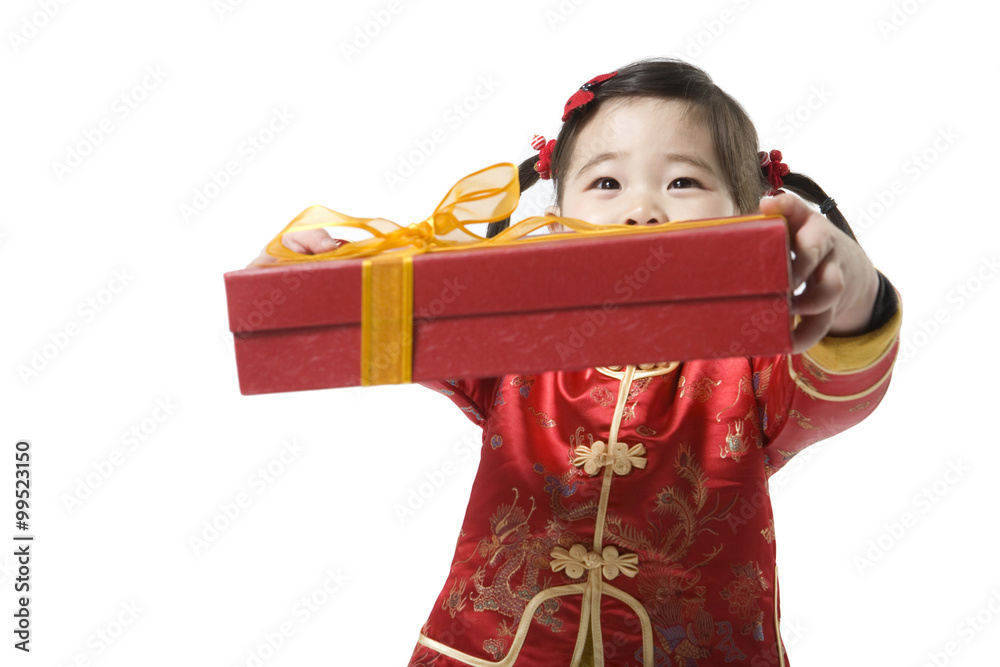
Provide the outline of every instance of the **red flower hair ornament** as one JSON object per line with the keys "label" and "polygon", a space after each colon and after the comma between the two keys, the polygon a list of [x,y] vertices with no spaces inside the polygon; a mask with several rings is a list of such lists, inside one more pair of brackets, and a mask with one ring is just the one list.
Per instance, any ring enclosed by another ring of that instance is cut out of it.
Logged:
{"label": "red flower hair ornament", "polygon": [[[570,97],[565,106],[562,121],[566,120],[574,110],[590,102],[595,97],[594,90],[596,86],[615,76],[619,72],[615,71],[595,77],[586,83]],[[541,135],[535,135],[531,144],[534,149],[539,151],[539,158],[534,167],[541,179],[546,180],[551,178],[551,156],[556,144],[556,140],[546,141]]]}
{"label": "red flower hair ornament", "polygon": [[783,185],[783,177],[787,175],[790,171],[789,167],[781,161],[782,157],[781,151],[775,149],[768,152],[760,151],[758,154],[761,168],[771,187],[765,196],[773,196],[780,193]]}

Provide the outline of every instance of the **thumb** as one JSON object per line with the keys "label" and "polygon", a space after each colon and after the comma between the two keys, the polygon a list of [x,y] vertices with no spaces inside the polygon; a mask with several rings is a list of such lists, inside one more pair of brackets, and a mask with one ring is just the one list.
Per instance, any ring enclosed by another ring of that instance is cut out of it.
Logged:
{"label": "thumb", "polygon": [[813,212],[801,198],[782,192],[775,196],[762,198],[759,204],[759,211],[765,215],[781,215],[786,219],[790,232],[794,235],[809,219]]}

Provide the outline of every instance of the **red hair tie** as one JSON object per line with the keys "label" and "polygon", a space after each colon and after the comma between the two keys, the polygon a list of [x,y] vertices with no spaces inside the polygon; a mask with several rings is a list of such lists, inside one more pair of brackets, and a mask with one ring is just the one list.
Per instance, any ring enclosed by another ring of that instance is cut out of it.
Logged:
{"label": "red hair tie", "polygon": [[539,160],[535,163],[534,168],[539,174],[539,177],[544,180],[550,179],[551,156],[556,144],[556,140],[551,140],[547,142],[543,136],[539,135],[534,135],[531,145],[534,149],[539,151]]}
{"label": "red hair tie", "polygon": [[761,168],[771,187],[765,196],[773,196],[780,193],[783,186],[783,178],[791,171],[785,163],[781,162],[782,156],[781,152],[776,149],[768,153],[761,150],[758,154]]}

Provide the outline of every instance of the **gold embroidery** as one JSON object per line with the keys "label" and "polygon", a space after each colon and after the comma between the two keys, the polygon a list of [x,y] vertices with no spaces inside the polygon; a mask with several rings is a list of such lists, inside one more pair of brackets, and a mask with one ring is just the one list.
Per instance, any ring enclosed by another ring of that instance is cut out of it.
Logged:
{"label": "gold embroidery", "polygon": [[740,378],[738,385],[738,391],[733,403],[717,413],[716,420],[720,423],[722,414],[736,406],[743,392],[747,392],[748,396],[753,396],[752,381],[750,377],[745,375]]}
{"label": "gold embroidery", "polygon": [[711,397],[713,388],[721,385],[721,380],[715,381],[707,377],[703,377],[688,385],[685,384],[685,377],[682,375],[678,386],[680,389],[679,397],[687,397],[701,402],[705,402]]}
{"label": "gold embroidery", "polygon": [[849,412],[857,412],[862,410],[868,407],[871,403],[871,401],[866,401],[849,409]]}
{"label": "gold embroidery", "polygon": [[801,450],[793,452],[786,451],[778,449],[777,448],[777,452],[782,456],[783,463],[785,463],[798,454]]}
{"label": "gold embroidery", "polygon": [[570,438],[568,457],[568,463],[573,466],[573,460],[575,456],[575,451],[581,447],[591,447],[595,444],[593,434],[586,432],[584,426],[579,426],[574,434]]}
{"label": "gold embroidery", "polygon": [[[702,582],[700,569],[714,559],[722,550],[722,543],[694,554],[689,553],[700,536],[706,533],[719,535],[713,523],[726,521],[738,499],[723,503],[717,493],[711,506],[707,477],[687,444],[679,443],[673,464],[678,476],[689,483],[664,487],[655,497],[654,515],[648,515],[645,524],[623,524],[621,518],[612,515],[608,522],[608,542],[642,555],[642,566],[635,580],[646,614],[639,614],[644,623],[648,617],[650,625],[678,633],[679,642],[670,641],[661,633],[653,633],[649,638],[657,640],[656,654],[669,656],[672,664],[687,664],[686,659],[708,658],[715,643],[715,620],[706,608],[708,589]],[[644,656],[649,656],[654,647],[644,645]]]}
{"label": "gold embroidery", "polygon": [[630,384],[628,394],[626,401],[627,402],[631,401],[638,397],[638,395],[646,391],[651,381],[651,377],[645,377],[635,380]]}
{"label": "gold embroidery", "polygon": [[771,519],[768,527],[761,530],[762,535],[768,544],[773,543],[775,536],[773,519]]}
{"label": "gold embroidery", "polygon": [[[812,381],[807,376],[796,374],[793,376],[797,385],[813,400],[820,394],[814,387]],[[791,355],[789,358],[789,370],[793,373],[791,366]]]}
{"label": "gold embroidery", "polygon": [[637,379],[630,383],[627,396],[625,400],[626,405],[622,414],[622,422],[628,422],[635,418],[635,409],[638,402],[638,396],[647,390],[651,381],[651,377],[646,377]]}
{"label": "gold embroidery", "polygon": [[732,424],[727,426],[727,435],[720,451],[721,458],[731,458],[735,461],[739,461],[747,450],[747,443],[744,437],[744,432],[745,426],[743,420],[735,420],[735,432]]}
{"label": "gold embroidery", "polygon": [[464,592],[468,580],[462,579],[455,583],[442,605],[442,609],[448,611],[451,617],[455,617],[456,612],[462,611],[465,607],[466,603]]}
{"label": "gold embroidery", "polygon": [[749,450],[751,441],[759,449],[763,447],[763,441],[761,435],[761,427],[755,398],[754,381],[750,375],[743,375],[738,382],[737,393],[733,403],[719,411],[716,416],[717,422],[722,422],[721,416],[726,412],[740,405],[739,400],[746,394],[745,404],[740,409],[746,408],[746,412],[743,416],[732,419],[727,425],[727,433],[720,447],[720,458],[729,458],[738,462]]}
{"label": "gold embroidery", "polygon": [[489,638],[483,641],[483,649],[489,653],[496,660],[502,660],[506,655],[506,642],[495,638]]}
{"label": "gold embroidery", "polygon": [[532,407],[529,406],[529,410],[536,416],[536,424],[543,428],[553,428],[556,424],[555,420],[549,418],[546,413],[537,411]]}
{"label": "gold embroidery", "polygon": [[755,386],[754,394],[757,399],[761,399],[768,389],[773,365],[769,364],[765,369],[756,373],[753,382]]}
{"label": "gold embroidery", "polygon": [[762,623],[764,615],[759,606],[761,594],[768,588],[762,572],[756,562],[748,561],[747,563],[730,565],[735,577],[720,593],[721,597],[729,602],[729,611],[745,622],[741,629],[741,633],[747,635],[754,635],[762,639],[763,635]]}
{"label": "gold embroidery", "polygon": [[603,407],[614,404],[614,396],[608,387],[604,386],[596,386],[591,390],[590,395],[597,404]]}
{"label": "gold embroidery", "polygon": [[651,437],[656,435],[657,431],[645,425],[638,425],[636,429],[637,434],[644,437]]}
{"label": "gold embroidery", "polygon": [[793,409],[789,411],[788,416],[793,419],[796,419],[799,426],[804,429],[811,430],[819,430],[819,428],[811,423],[811,418],[805,416],[796,410]]}
{"label": "gold embroidery", "polygon": [[816,378],[819,382],[826,383],[830,381],[829,375],[817,364],[809,356],[803,355],[801,358],[804,369]]}
{"label": "gold embroidery", "polygon": [[[490,519],[490,535],[480,540],[477,550],[484,563],[471,577],[476,591],[469,595],[475,611],[496,611],[508,617],[519,618],[524,610],[525,600],[514,592],[513,588],[532,589],[536,584],[538,569],[534,559],[549,552],[556,541],[552,538],[531,537],[528,521],[535,508],[534,497],[530,498],[531,508],[527,513],[517,505],[519,494],[517,488],[513,488],[515,496],[513,503],[500,505]],[[491,585],[485,585],[487,569],[494,570]],[[523,583],[519,587],[512,579],[520,570]]]}
{"label": "gold embroidery", "polygon": [[511,379],[510,384],[515,387],[520,387],[519,391],[520,395],[526,398],[529,396],[531,388],[535,382],[535,378],[530,378],[519,376],[515,376]]}

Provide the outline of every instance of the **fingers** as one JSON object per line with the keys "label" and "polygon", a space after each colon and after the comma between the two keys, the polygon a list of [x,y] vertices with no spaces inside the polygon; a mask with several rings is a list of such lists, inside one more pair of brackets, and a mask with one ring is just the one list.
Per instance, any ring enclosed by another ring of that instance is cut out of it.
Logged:
{"label": "fingers", "polygon": [[824,217],[809,208],[803,200],[787,194],[761,199],[760,212],[767,215],[781,214],[787,219],[793,257],[792,263],[792,290],[805,283],[803,291],[792,299],[792,312],[801,318],[793,333],[793,354],[799,354],[819,342],[830,330],[836,315],[836,309],[843,297],[846,287],[844,271],[836,251],[839,231]]}
{"label": "fingers", "polygon": [[[349,242],[342,239],[332,239],[323,228],[286,233],[282,238],[282,246],[300,254],[315,255],[335,249]],[[247,266],[247,268],[272,264],[276,262],[276,258],[268,254],[265,246],[258,257]]]}
{"label": "fingers", "polygon": [[768,215],[781,214],[788,222],[790,234],[793,235],[816,213],[801,199],[788,193],[783,193],[772,197],[766,197],[760,200],[759,209],[761,213]]}
{"label": "fingers", "polygon": [[787,218],[791,249],[794,253],[792,264],[792,289],[796,289],[817,270],[819,266],[835,248],[839,231],[824,217],[812,210],[800,198],[785,194],[774,197],[762,199],[760,203],[761,212],[769,215],[780,214]]}
{"label": "fingers", "polygon": [[290,232],[282,237],[282,244],[289,249],[302,254],[318,254],[332,250],[347,242],[340,239],[332,239],[324,229],[313,229],[304,231]]}
{"label": "fingers", "polygon": [[831,252],[823,260],[809,277],[801,294],[793,297],[791,306],[793,314],[808,315],[814,315],[829,311],[834,311],[839,302],[845,290],[845,282],[842,268],[835,253]]}
{"label": "fingers", "polygon": [[273,263],[277,259],[270,256],[264,250],[259,257],[248,264],[246,268],[252,268],[267,265]]}
{"label": "fingers", "polygon": [[813,346],[829,333],[836,314],[836,308],[844,291],[844,280],[842,270],[833,253],[829,253],[809,278],[802,293],[792,298],[791,313],[800,315],[801,319],[792,336],[793,354],[798,354]]}
{"label": "fingers", "polygon": [[276,262],[278,259],[272,256],[267,253],[266,245],[262,250],[258,257],[248,264],[246,268],[250,268],[269,265]]}
{"label": "fingers", "polygon": [[807,350],[820,341],[829,331],[833,318],[833,310],[828,310],[818,314],[803,316],[798,325],[793,331],[792,340],[793,347],[792,354],[799,354]]}

